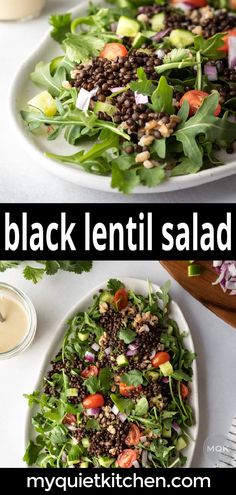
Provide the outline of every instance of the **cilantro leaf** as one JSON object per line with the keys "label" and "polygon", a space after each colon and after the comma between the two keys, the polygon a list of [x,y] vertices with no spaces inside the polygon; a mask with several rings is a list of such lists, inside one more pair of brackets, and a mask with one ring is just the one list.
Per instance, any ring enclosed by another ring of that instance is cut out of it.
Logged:
{"label": "cilantro leaf", "polygon": [[65,432],[63,427],[61,426],[55,426],[50,432],[50,439],[51,443],[55,446],[64,444],[67,440],[66,432]]}
{"label": "cilantro leaf", "polygon": [[99,420],[97,420],[93,418],[89,418],[86,423],[86,430],[99,431],[100,429],[100,425],[98,421]]}
{"label": "cilantro leaf", "polygon": [[190,376],[181,370],[175,370],[174,373],[172,373],[171,377],[179,381],[183,380],[188,382],[189,381],[193,380],[192,379]]}
{"label": "cilantro leaf", "polygon": [[196,50],[201,51],[201,54],[207,57],[212,60],[213,59],[218,59],[224,57],[225,55],[224,51],[220,51],[219,48],[220,48],[224,45],[224,41],[223,39],[226,33],[220,33],[216,34],[208,39],[204,39],[203,36],[198,35],[194,37],[194,46]]}
{"label": "cilantro leaf", "polygon": [[72,20],[72,16],[71,13],[64,13],[66,14],[58,15],[51,15],[49,21],[50,24],[53,28],[51,32],[51,37],[56,41],[60,43],[62,43],[65,38],[67,33],[70,32],[70,28]]}
{"label": "cilantro leaf", "polygon": [[88,61],[90,58],[98,56],[101,51],[106,43],[110,41],[116,41],[119,39],[117,37],[111,34],[102,33],[92,33],[87,32],[79,34],[68,33],[63,43],[64,48],[67,56],[69,60],[74,62],[81,63]]}
{"label": "cilantro leaf", "polygon": [[94,394],[99,391],[100,392],[107,392],[110,390],[112,383],[112,373],[110,369],[111,368],[105,368],[101,369],[98,377],[94,376],[89,377],[89,378],[84,381],[84,385],[86,386],[88,391],[90,394]]}
{"label": "cilantro leaf", "polygon": [[124,288],[124,284],[120,281],[116,279],[109,279],[108,283],[107,284],[107,288],[113,293],[117,292],[119,289]]}
{"label": "cilantro leaf", "polygon": [[148,187],[153,187],[159,184],[164,180],[166,176],[164,168],[161,166],[156,166],[150,169],[147,169],[143,167],[142,167],[140,171],[140,177],[141,183],[147,186]]}
{"label": "cilantro leaf", "polygon": [[119,339],[123,340],[126,343],[124,344],[129,344],[135,340],[137,335],[136,332],[128,328],[123,328],[119,331],[118,335]]}
{"label": "cilantro leaf", "polygon": [[85,385],[87,389],[90,394],[94,394],[99,391],[99,382],[97,377],[95,376],[91,376],[84,381],[84,385]]}
{"label": "cilantro leaf", "polygon": [[30,466],[31,466],[36,463],[37,458],[39,454],[42,449],[42,446],[37,445],[32,441],[30,441],[28,445],[27,449],[23,458],[24,461]]}
{"label": "cilantro leaf", "polygon": [[161,76],[157,87],[153,93],[151,97],[152,105],[154,112],[164,112],[169,114],[173,114],[174,110],[172,102],[173,96],[173,89],[168,83],[165,77]]}
{"label": "cilantro leaf", "polygon": [[123,413],[130,414],[133,409],[134,405],[133,401],[131,399],[123,398],[116,394],[111,394],[110,397],[113,402],[117,407],[121,413]]}
{"label": "cilantro leaf", "polygon": [[112,167],[112,178],[111,187],[114,188],[118,188],[119,191],[125,193],[123,194],[128,194],[139,184],[140,180],[139,176],[137,175],[137,171],[136,169],[128,170],[121,170],[117,164],[113,162]]}
{"label": "cilantro leaf", "polygon": [[26,266],[23,271],[24,276],[26,280],[30,280],[31,281],[35,284],[39,282],[43,277],[45,273],[45,269],[43,268],[35,268],[30,266]]}
{"label": "cilantro leaf", "polygon": [[20,261],[0,261],[0,272],[5,272],[7,269],[11,268],[15,268],[22,262]]}
{"label": "cilantro leaf", "polygon": [[149,407],[149,405],[147,400],[144,396],[143,398],[139,399],[135,406],[134,414],[137,416],[145,416],[147,414]]}
{"label": "cilantro leaf", "polygon": [[141,372],[137,370],[132,370],[122,375],[121,380],[121,382],[126,384],[127,385],[131,385],[137,387],[137,386],[142,384],[143,382],[143,377]]}

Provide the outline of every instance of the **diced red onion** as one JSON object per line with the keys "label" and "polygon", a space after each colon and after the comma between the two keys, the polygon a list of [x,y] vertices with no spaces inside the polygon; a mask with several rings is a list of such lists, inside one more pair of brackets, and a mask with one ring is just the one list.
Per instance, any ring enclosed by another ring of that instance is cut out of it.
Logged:
{"label": "diced red onion", "polygon": [[152,460],[152,453],[148,452],[148,459],[151,460]]}
{"label": "diced red onion", "polygon": [[182,2],[177,2],[179,3],[175,4],[175,8],[179,8],[186,11],[187,10],[193,9],[194,7],[194,5],[190,3],[186,0],[187,1],[183,0]]}
{"label": "diced red onion", "polygon": [[135,91],[135,101],[136,105],[143,104],[147,104],[148,102],[148,96],[144,95],[141,94]]}
{"label": "diced red onion", "polygon": [[153,359],[156,354],[156,350],[153,350],[150,355],[149,358],[152,359]]}
{"label": "diced red onion", "polygon": [[148,459],[148,452],[147,450],[143,450],[142,453],[142,459],[141,457],[142,462],[142,466],[145,467],[147,465]]}
{"label": "diced red onion", "polygon": [[146,436],[142,436],[141,435],[140,440],[142,443],[145,442],[146,442],[147,438]]}
{"label": "diced red onion", "polygon": [[172,424],[172,428],[179,434],[181,433],[181,429],[177,422],[175,421],[173,421]]}
{"label": "diced red onion", "polygon": [[134,350],[129,350],[126,352],[126,356],[130,357],[133,356],[137,355],[138,354],[138,350],[136,349]]}
{"label": "diced red onion", "polygon": [[136,460],[135,460],[132,465],[136,468],[140,468],[140,465],[138,461]]}
{"label": "diced red onion", "polygon": [[127,416],[125,414],[121,413],[119,413],[118,416],[120,420],[122,423],[126,421],[127,420]]}
{"label": "diced red onion", "polygon": [[236,36],[229,36],[228,41],[228,64],[230,69],[232,69],[236,68]]}
{"label": "diced red onion", "polygon": [[68,430],[72,431],[76,431],[77,429],[77,427],[73,425],[69,424],[65,424],[65,426],[66,426]]}
{"label": "diced red onion", "polygon": [[98,90],[98,88],[94,88],[93,90],[89,91],[88,91],[83,88],[81,88],[78,95],[76,103],[76,108],[80,109],[78,110],[87,111],[89,108],[90,100],[91,100],[93,96],[95,96]]}
{"label": "diced red onion", "polygon": [[95,355],[92,353],[88,351],[85,352],[85,356],[84,356],[86,361],[90,362],[94,362],[95,358]]}
{"label": "diced red onion", "polygon": [[217,70],[216,66],[214,66],[210,63],[206,63],[204,67],[204,73],[207,77],[209,81],[216,81],[218,77]]}
{"label": "diced red onion", "polygon": [[67,456],[63,450],[63,452],[61,458],[61,459],[63,463],[67,462]]}
{"label": "diced red onion", "polygon": [[139,344],[134,342],[134,343],[128,345],[128,349],[131,350],[137,350],[139,348]]}
{"label": "diced red onion", "polygon": [[116,405],[114,405],[111,410],[116,416],[119,412],[119,410]]}
{"label": "diced red onion", "polygon": [[161,41],[161,39],[165,37],[170,32],[170,28],[166,28],[168,29],[165,29],[161,31],[160,31],[153,36],[152,39],[157,42]]}
{"label": "diced red onion", "polygon": [[92,346],[91,346],[94,351],[98,352],[100,348],[100,347],[97,343],[93,343]]}
{"label": "diced red onion", "polygon": [[111,93],[115,93],[121,91],[125,89],[124,87],[115,87],[110,89]]}
{"label": "diced red onion", "polygon": [[213,282],[213,285],[217,285],[219,284],[224,292],[230,291],[229,295],[236,295],[236,261],[226,260],[222,261],[213,261],[213,266],[218,275],[218,276],[215,282]]}
{"label": "diced red onion", "polygon": [[117,28],[118,22],[113,22],[112,24],[111,22],[110,28],[111,26],[111,31],[114,32],[116,32]]}
{"label": "diced red onion", "polygon": [[169,383],[169,377],[163,377],[162,380],[162,382],[166,384]]}
{"label": "diced red onion", "polygon": [[104,352],[105,352],[106,355],[109,355],[112,351],[111,347],[107,347],[109,348],[106,348]]}
{"label": "diced red onion", "polygon": [[95,408],[91,408],[86,410],[86,414],[89,416],[95,416],[97,415],[101,412],[101,408],[99,407]]}

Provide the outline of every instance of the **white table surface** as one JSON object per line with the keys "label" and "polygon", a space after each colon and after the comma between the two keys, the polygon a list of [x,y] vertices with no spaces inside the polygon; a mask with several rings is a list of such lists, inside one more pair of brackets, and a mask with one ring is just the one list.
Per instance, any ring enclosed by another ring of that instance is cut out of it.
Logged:
{"label": "white table surface", "polygon": [[122,195],[92,191],[82,188],[60,179],[41,168],[18,145],[14,144],[14,138],[10,131],[7,116],[7,97],[8,87],[19,64],[36,47],[42,36],[48,28],[48,15],[52,12],[66,10],[78,4],[79,0],[46,0],[47,5],[41,17],[26,23],[0,23],[0,64],[1,68],[0,87],[0,106],[1,110],[0,125],[0,168],[1,172],[0,185],[0,197],[2,202],[108,202],[131,202],[135,201],[146,202],[206,202],[236,202],[236,175],[226,179],[199,187],[177,192],[154,195],[142,195],[126,197]]}
{"label": "white table surface", "polygon": [[[21,460],[24,452],[24,429],[27,406],[22,394],[32,392],[34,388],[43,358],[54,336],[59,322],[76,302],[91,289],[111,277],[132,276],[145,279],[161,284],[168,278],[167,272],[156,262],[95,262],[93,270],[88,274],[80,276],[64,273],[51,277],[47,277],[36,286],[22,278],[20,269],[8,271],[1,275],[1,280],[12,284],[24,290],[32,300],[36,308],[38,316],[38,327],[35,340],[30,348],[19,356],[7,361],[0,361],[1,393],[0,422],[0,467],[19,467],[23,465]],[[236,332],[206,309],[173,281],[171,290],[173,298],[179,303],[191,328],[197,355],[199,382],[200,412],[200,429],[193,463],[193,467],[211,467],[211,462],[203,455],[203,444],[205,439],[211,435],[227,433],[236,412],[236,362],[235,358],[236,340]]]}

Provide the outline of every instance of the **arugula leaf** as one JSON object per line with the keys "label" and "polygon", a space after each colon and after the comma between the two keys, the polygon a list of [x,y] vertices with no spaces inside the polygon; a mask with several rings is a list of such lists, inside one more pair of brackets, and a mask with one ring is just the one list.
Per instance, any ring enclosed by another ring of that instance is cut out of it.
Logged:
{"label": "arugula leaf", "polygon": [[164,112],[169,114],[173,114],[174,110],[172,102],[173,96],[173,89],[168,83],[165,77],[161,76],[157,87],[153,93],[151,98],[153,111],[156,112]]}
{"label": "arugula leaf", "polygon": [[58,15],[58,14],[50,16],[49,21],[50,24],[53,28],[51,32],[51,37],[56,41],[60,43],[62,43],[65,38],[67,33],[70,32],[70,28],[72,20],[72,16],[71,13],[66,13],[64,14]]}
{"label": "arugula leaf", "polygon": [[171,285],[171,283],[170,281],[166,281],[160,288],[161,292],[158,292],[157,294],[159,299],[161,299],[163,304],[163,310],[166,309],[169,303],[170,299],[169,293]]}
{"label": "arugula leaf", "polygon": [[126,384],[127,385],[131,385],[136,387],[139,385],[143,383],[143,377],[141,372],[137,370],[132,370],[126,373],[121,376],[121,382]]}
{"label": "arugula leaf", "polygon": [[27,449],[23,458],[24,461],[30,466],[31,466],[36,463],[37,459],[39,454],[42,449],[42,446],[37,445],[32,441],[30,441],[28,445]]}
{"label": "arugula leaf", "polygon": [[224,41],[223,39],[226,33],[218,33],[213,36],[207,39],[204,39],[203,36],[199,35],[194,37],[194,46],[197,51],[201,51],[201,54],[207,57],[211,60],[213,59],[217,59],[225,57],[225,55],[224,51],[220,51],[219,48],[220,48],[224,45]]}
{"label": "arugula leaf", "polygon": [[31,407],[36,404],[39,404],[40,402],[39,392],[37,391],[35,391],[31,394],[23,394],[24,398],[26,398],[28,401],[28,406]]}
{"label": "arugula leaf", "polygon": [[107,284],[107,288],[113,293],[117,292],[119,289],[124,288],[124,284],[120,281],[116,279],[109,279]]}
{"label": "arugula leaf", "polygon": [[128,328],[123,328],[119,331],[118,335],[119,339],[123,340],[126,343],[124,344],[129,344],[135,340],[137,336],[136,332]]}
{"label": "arugula leaf", "polygon": [[152,147],[152,151],[158,155],[161,159],[164,159],[166,156],[166,138],[162,138],[160,139],[156,139],[153,144]]}
{"label": "arugula leaf", "polygon": [[110,397],[113,402],[117,407],[121,413],[123,413],[130,414],[133,409],[134,404],[132,400],[131,399],[123,398],[116,394],[111,394]]}
{"label": "arugula leaf", "polygon": [[46,88],[50,92],[52,96],[59,96],[62,88],[62,84],[66,79],[66,71],[64,67],[59,67],[53,76],[51,74],[50,67],[50,63],[39,62],[36,66],[34,72],[30,74],[31,79],[34,83],[38,85]]}
{"label": "arugula leaf", "polygon": [[161,166],[156,166],[150,169],[147,169],[144,167],[141,168],[139,173],[140,177],[141,183],[147,186],[148,187],[153,187],[159,184],[164,180],[166,176],[164,168]]}
{"label": "arugula leaf", "polygon": [[114,188],[118,188],[119,191],[125,193],[123,194],[128,194],[139,184],[140,180],[139,176],[137,175],[137,171],[136,169],[128,170],[121,170],[117,164],[113,162],[112,167],[112,176],[111,187]]}
{"label": "arugula leaf", "polygon": [[149,407],[149,405],[147,400],[144,396],[143,398],[139,399],[135,406],[134,414],[137,416],[145,416],[147,414]]}
{"label": "arugula leaf", "polygon": [[26,280],[30,280],[31,281],[35,284],[42,280],[43,277],[45,273],[45,269],[43,268],[35,268],[30,266],[26,266],[23,271],[24,276]]}
{"label": "arugula leaf", "polygon": [[143,95],[150,96],[151,96],[155,88],[154,84],[149,80],[147,79],[147,75],[142,67],[140,67],[137,71],[138,81],[134,81],[130,83],[130,89],[134,92],[136,92]]}
{"label": "arugula leaf", "polygon": [[196,163],[191,160],[187,157],[186,157],[177,165],[173,168],[171,172],[171,176],[175,177],[176,176],[191,174],[198,172],[200,170],[201,166],[199,163]]}
{"label": "arugula leaf", "polygon": [[181,370],[175,370],[174,373],[172,373],[171,377],[179,381],[179,380],[181,381],[182,380],[187,381],[191,381],[192,379],[188,374]]}

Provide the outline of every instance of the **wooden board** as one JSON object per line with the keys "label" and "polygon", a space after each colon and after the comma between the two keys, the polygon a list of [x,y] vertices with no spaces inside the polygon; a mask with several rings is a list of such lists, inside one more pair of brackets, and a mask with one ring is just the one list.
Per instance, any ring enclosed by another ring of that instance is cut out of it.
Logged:
{"label": "wooden board", "polygon": [[216,280],[217,275],[212,266],[212,261],[196,261],[202,268],[202,272],[201,276],[193,277],[188,277],[187,271],[188,261],[161,261],[160,263],[181,286],[190,293],[190,294],[227,323],[236,329],[236,296],[230,296],[229,292],[224,293],[219,285],[215,286],[211,284]]}

